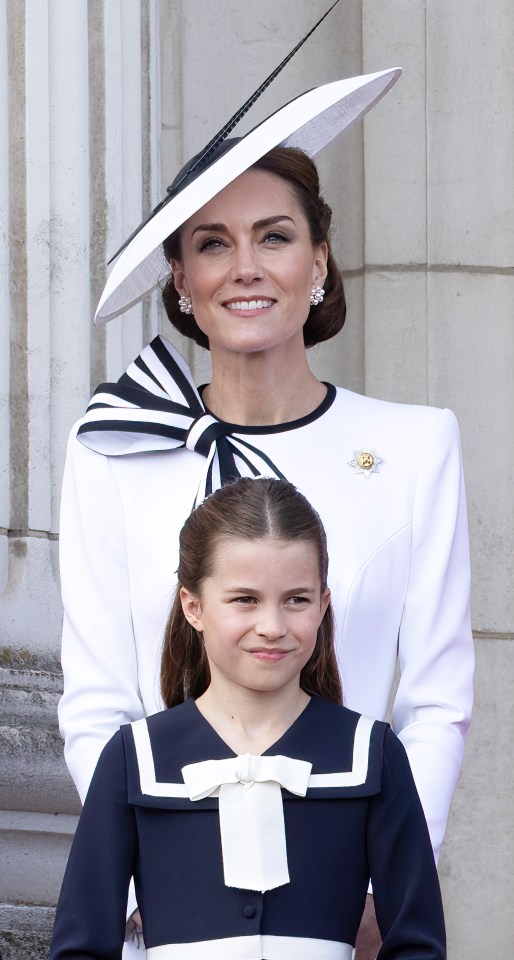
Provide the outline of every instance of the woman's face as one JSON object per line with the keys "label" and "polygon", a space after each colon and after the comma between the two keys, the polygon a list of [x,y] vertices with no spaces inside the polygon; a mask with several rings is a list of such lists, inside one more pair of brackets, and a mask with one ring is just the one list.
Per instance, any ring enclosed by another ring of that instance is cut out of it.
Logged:
{"label": "woman's face", "polygon": [[184,614],[197,631],[202,633],[211,673],[211,683],[228,694],[235,687],[260,693],[284,691],[299,688],[300,673],[314,651],[318,630],[329,602],[329,590],[321,590],[318,557],[314,545],[303,541],[259,540],[252,541],[226,538],[220,541],[214,551],[212,574],[203,582],[199,597],[182,587],[180,593]]}
{"label": "woman's face", "polygon": [[186,222],[181,232],[181,260],[171,262],[177,292],[191,298],[196,321],[209,340],[211,350],[248,353],[270,350],[292,340],[303,339],[302,329],[310,309],[309,297],[313,286],[322,286],[326,276],[327,244],[314,247],[310,238],[308,222],[290,185],[277,175],[265,171],[250,169],[222,191]]}

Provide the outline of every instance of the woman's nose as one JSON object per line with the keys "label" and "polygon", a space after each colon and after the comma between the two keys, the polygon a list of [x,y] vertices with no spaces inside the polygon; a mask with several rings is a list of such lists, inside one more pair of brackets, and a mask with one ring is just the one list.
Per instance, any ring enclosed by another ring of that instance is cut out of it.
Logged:
{"label": "woman's nose", "polygon": [[257,252],[251,243],[245,243],[237,246],[234,251],[231,273],[232,280],[249,284],[258,279],[262,279],[263,275],[263,269],[258,256]]}

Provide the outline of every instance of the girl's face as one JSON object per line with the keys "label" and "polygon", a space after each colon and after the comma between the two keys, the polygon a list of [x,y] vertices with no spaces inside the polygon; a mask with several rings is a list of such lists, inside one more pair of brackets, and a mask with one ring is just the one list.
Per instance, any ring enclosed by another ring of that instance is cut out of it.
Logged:
{"label": "girl's face", "polygon": [[219,542],[215,550],[212,575],[205,579],[199,597],[182,588],[180,594],[185,617],[203,636],[211,673],[211,683],[228,692],[235,687],[262,693],[299,687],[300,672],[312,655],[316,643],[317,633],[330,599],[329,589],[321,591],[317,552],[310,543],[275,540],[246,541],[227,538]]}
{"label": "girl's face", "polygon": [[314,247],[310,238],[308,222],[289,184],[277,175],[264,171],[250,169],[222,191],[186,222],[181,232],[181,261],[171,261],[175,285],[179,293],[191,297],[195,320],[209,339],[211,351],[221,350],[248,353],[271,349],[292,339],[303,339],[302,329],[309,313],[311,288],[315,285],[322,286],[326,276],[327,244]]}

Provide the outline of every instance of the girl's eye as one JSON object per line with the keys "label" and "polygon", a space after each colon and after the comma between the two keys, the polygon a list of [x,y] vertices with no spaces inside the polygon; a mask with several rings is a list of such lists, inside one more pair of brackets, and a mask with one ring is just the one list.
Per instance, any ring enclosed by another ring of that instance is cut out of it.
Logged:
{"label": "girl's eye", "polygon": [[236,603],[244,605],[250,605],[256,602],[256,601],[255,597],[249,596],[240,596],[235,598],[234,598]]}
{"label": "girl's eye", "polygon": [[309,603],[309,599],[304,596],[294,596],[289,598],[288,603],[294,606],[304,605]]}

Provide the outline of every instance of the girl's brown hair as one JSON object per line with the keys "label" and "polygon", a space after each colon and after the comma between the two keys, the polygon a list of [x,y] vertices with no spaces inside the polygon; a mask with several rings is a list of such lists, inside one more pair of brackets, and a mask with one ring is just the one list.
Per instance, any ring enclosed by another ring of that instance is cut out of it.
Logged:
{"label": "girl's brown hair", "polygon": [[[273,173],[286,181],[292,189],[308,222],[311,242],[316,247],[325,242],[328,247],[327,277],[324,284],[325,296],[322,304],[311,307],[303,329],[305,347],[311,347],[336,335],[344,325],[346,313],[346,305],[342,277],[332,254],[329,235],[332,212],[320,194],[319,176],[315,164],[302,150],[291,147],[276,147],[257,161],[251,168]],[[209,342],[193,316],[181,313],[178,306],[179,295],[174,287],[173,276],[164,285],[162,296],[168,318],[180,333],[188,337],[204,348],[209,349]],[[180,228],[163,242],[163,249],[167,262],[171,259],[181,261]]]}
{"label": "girl's brown hair", "polygon": [[[325,531],[318,515],[303,495],[286,480],[242,478],[221,488],[203,502],[189,517],[181,531],[177,589],[165,632],[161,671],[161,687],[164,703],[168,707],[181,703],[189,697],[197,698],[208,689],[210,681],[209,665],[201,635],[191,626],[184,616],[179,594],[181,586],[199,597],[204,580],[211,574],[216,550],[219,543],[227,538],[253,541],[261,539],[308,543],[314,547],[318,558],[321,592],[327,587],[328,556]],[[315,650],[300,674],[300,685],[306,693],[318,695],[338,704],[342,699],[341,685],[333,645],[333,611],[330,603],[319,626]]]}

